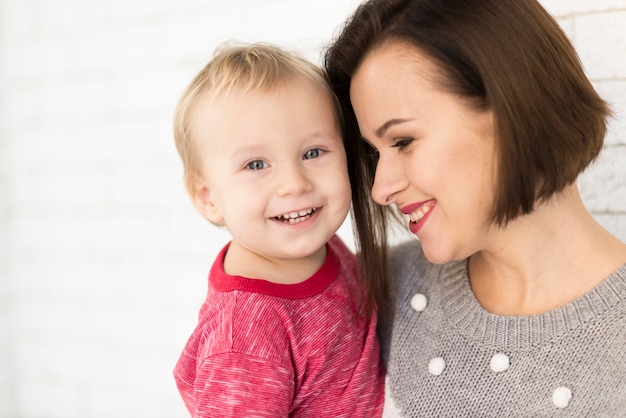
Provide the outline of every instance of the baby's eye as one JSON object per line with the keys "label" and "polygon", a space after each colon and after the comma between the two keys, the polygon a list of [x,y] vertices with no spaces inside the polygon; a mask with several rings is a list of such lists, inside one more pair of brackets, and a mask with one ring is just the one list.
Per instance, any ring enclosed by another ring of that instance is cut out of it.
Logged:
{"label": "baby's eye", "polygon": [[318,148],[314,148],[305,152],[303,156],[303,159],[311,159],[318,158],[324,151]]}
{"label": "baby's eye", "polygon": [[402,149],[406,147],[411,144],[414,140],[413,138],[398,138],[392,146],[397,148]]}
{"label": "baby's eye", "polygon": [[260,170],[267,167],[268,165],[264,161],[260,160],[253,160],[246,164],[245,168],[249,170]]}

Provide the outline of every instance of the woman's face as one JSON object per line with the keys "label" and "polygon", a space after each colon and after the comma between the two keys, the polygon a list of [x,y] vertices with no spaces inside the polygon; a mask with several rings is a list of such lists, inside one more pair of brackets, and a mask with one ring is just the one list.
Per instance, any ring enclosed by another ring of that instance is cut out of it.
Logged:
{"label": "woman's face", "polygon": [[438,67],[415,47],[398,42],[384,44],[368,54],[353,76],[350,91],[351,100],[362,136],[379,154],[372,194],[375,201],[382,205],[394,204],[409,217],[409,228],[421,241],[426,256],[432,262],[439,263],[466,258],[488,246],[492,228],[489,218],[493,205],[496,164],[492,112],[472,109],[468,100],[446,91],[435,82],[442,79]]}

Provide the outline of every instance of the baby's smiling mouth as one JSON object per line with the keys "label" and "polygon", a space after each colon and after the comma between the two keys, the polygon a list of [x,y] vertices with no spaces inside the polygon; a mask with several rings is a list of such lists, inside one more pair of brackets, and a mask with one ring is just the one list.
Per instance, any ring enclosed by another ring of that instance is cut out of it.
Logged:
{"label": "baby's smiling mouth", "polygon": [[301,210],[290,212],[275,217],[273,218],[284,223],[294,224],[302,222],[308,220],[314,212],[315,213],[319,208],[309,208]]}

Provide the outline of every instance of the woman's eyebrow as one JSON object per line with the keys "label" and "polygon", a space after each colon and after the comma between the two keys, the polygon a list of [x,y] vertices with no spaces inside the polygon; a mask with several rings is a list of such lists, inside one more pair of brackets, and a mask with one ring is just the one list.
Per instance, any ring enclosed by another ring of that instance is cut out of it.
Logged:
{"label": "woman's eyebrow", "polygon": [[395,125],[411,121],[411,119],[392,119],[387,121],[382,125],[382,126],[375,131],[376,136],[380,138],[380,137],[385,136],[384,135],[388,129]]}

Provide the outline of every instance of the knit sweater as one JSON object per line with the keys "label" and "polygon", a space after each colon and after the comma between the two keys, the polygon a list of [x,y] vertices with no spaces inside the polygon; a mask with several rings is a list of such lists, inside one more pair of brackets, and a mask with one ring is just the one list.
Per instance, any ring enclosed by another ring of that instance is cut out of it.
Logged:
{"label": "knit sweater", "polygon": [[228,246],[224,247],[210,270],[208,295],[200,310],[199,321],[174,370],[176,383],[189,412],[194,418],[217,417],[237,417],[360,418],[379,417],[383,407],[384,377],[376,331],[376,314],[367,319],[359,310],[360,287],[355,257],[338,237],[334,235],[327,244],[327,258],[322,267],[304,282],[288,285],[230,275],[224,272],[223,262]]}
{"label": "knit sweater", "polygon": [[383,359],[388,370],[385,417],[626,417],[626,264],[621,267],[588,293],[565,305],[546,313],[529,316],[499,316],[485,311],[477,301],[469,285],[466,260],[436,266],[425,259],[419,242],[414,241],[394,247],[391,257],[392,303],[380,310],[379,331]]}

